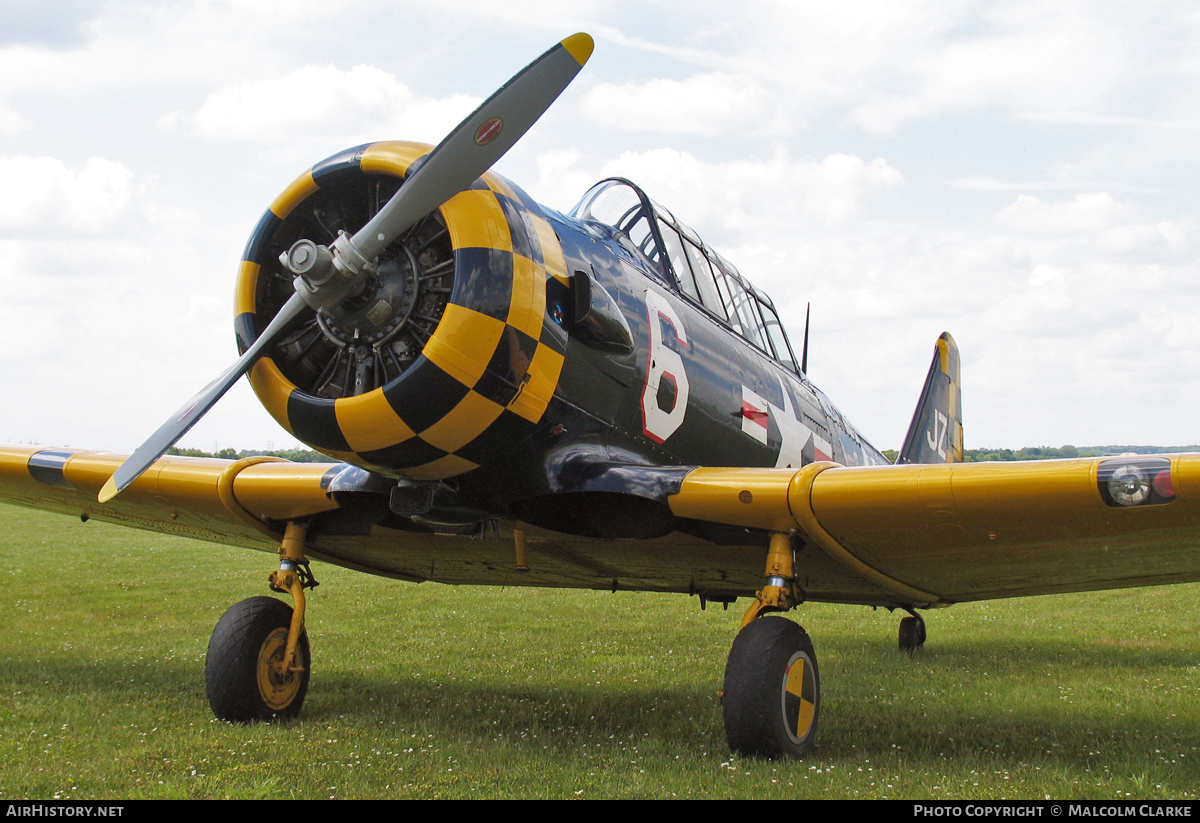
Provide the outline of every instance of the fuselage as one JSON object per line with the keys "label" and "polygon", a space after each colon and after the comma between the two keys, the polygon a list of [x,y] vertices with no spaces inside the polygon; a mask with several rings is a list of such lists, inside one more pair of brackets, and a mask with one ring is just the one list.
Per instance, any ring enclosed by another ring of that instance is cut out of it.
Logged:
{"label": "fuselage", "polygon": [[[269,411],[295,436],[319,450],[403,485],[430,484],[466,519],[509,515],[563,530],[575,530],[565,511],[609,494],[660,501],[688,466],[798,467],[821,459],[851,465],[887,462],[802,374],[771,300],[751,286],[734,267],[629,181],[611,179],[595,186],[568,215],[543,208],[512,183],[490,171],[387,248],[363,293],[298,324],[251,372],[252,384]],[[427,146],[380,142],[334,155],[294,182],[267,211],[248,244],[238,288],[236,327],[242,347],[255,338],[290,290],[290,277],[275,258],[299,235],[327,243],[340,231],[354,231],[386,200]],[[662,468],[662,474],[630,476],[622,467]]]}
{"label": "fuselage", "polygon": [[[634,338],[634,351],[625,357],[572,338],[561,384],[563,399],[606,417],[623,439],[660,464],[799,467],[815,460],[831,460],[847,465],[887,463],[886,458],[866,442],[800,370],[772,302],[692,232],[628,181],[613,179],[594,186],[569,216],[547,211],[572,272],[589,272],[615,301]],[[617,211],[622,215],[624,227],[614,225]]]}

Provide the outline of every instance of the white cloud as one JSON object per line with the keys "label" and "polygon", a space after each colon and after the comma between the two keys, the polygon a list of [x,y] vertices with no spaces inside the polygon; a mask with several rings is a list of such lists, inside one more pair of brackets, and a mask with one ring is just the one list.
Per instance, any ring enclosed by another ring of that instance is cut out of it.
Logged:
{"label": "white cloud", "polygon": [[1113,226],[1101,232],[1097,239],[1097,251],[1107,256],[1154,261],[1177,259],[1181,260],[1194,259],[1200,255],[1200,234],[1190,222],[1165,221],[1154,224],[1130,224]]}
{"label": "white cloud", "polygon": [[0,101],[0,134],[13,134],[30,126],[30,122],[6,104]]}
{"label": "white cloud", "polygon": [[[420,98],[391,73],[371,66],[359,65],[347,71],[330,66],[306,66],[282,76],[252,83],[233,83],[210,95],[190,119],[197,134],[213,139],[270,142],[286,141],[300,135],[307,139],[319,136],[334,136],[348,143],[362,135],[375,138],[388,134],[401,134],[436,143],[481,101],[459,93],[442,99]],[[172,126],[182,117],[174,112],[163,125]]]}
{"label": "white cloud", "polygon": [[641,152],[625,152],[591,174],[573,172],[572,165],[581,161],[580,154],[555,152],[545,157],[539,191],[550,202],[568,202],[582,193],[581,187],[566,192],[566,186],[576,187],[579,181],[614,176],[626,177],[643,187],[648,194],[720,249],[720,236],[762,234],[762,204],[770,203],[771,231],[777,226],[796,230],[798,220],[819,227],[840,225],[854,215],[869,190],[901,184],[901,174],[880,157],[868,162],[853,156],[835,153],[819,161],[809,159],[793,160],[781,149],[765,160],[705,161],[688,152],[662,148]]}
{"label": "white cloud", "polygon": [[589,89],[581,103],[585,114],[609,128],[674,132],[708,135],[751,132],[761,133],[771,126],[766,121],[773,117],[768,94],[752,77],[711,72],[691,76],[683,80],[659,79],[621,84],[601,83]]}
{"label": "white cloud", "polygon": [[997,223],[1012,230],[1025,234],[1048,235],[1094,233],[1114,225],[1125,210],[1124,206],[1116,201],[1106,192],[1080,193],[1073,200],[1048,202],[1030,195],[1021,195],[1011,204],[1000,211],[996,216]]}
{"label": "white cloud", "polygon": [[133,173],[121,163],[97,157],[90,158],[81,168],[71,168],[56,157],[0,157],[0,179],[5,180],[5,196],[0,199],[0,234],[11,236],[46,234],[59,237],[101,233],[117,227],[129,205],[133,194]]}
{"label": "white cloud", "polygon": [[148,87],[183,80],[235,76],[257,66],[277,53],[280,43],[308,44],[318,21],[332,14],[328,3],[301,2],[281,4],[249,3],[238,0],[201,0],[164,6],[134,2],[108,2],[87,24],[87,36],[75,43],[65,39],[55,49],[20,45],[0,49],[0,72],[8,91],[65,92],[89,91],[138,84]]}
{"label": "white cloud", "polygon": [[823,216],[827,223],[836,224],[848,219],[856,210],[862,194],[869,188],[897,185],[903,181],[900,172],[886,163],[882,158],[876,158],[868,163],[855,156],[843,154],[835,154],[827,157],[817,166],[807,165],[798,170],[808,189],[807,197],[809,209]]}
{"label": "white cloud", "polygon": [[575,149],[554,149],[543,152],[536,157],[537,179],[529,192],[541,203],[564,212],[568,211],[588,189],[593,184],[599,181],[604,175],[597,169],[590,168],[586,163],[581,152]]}
{"label": "white cloud", "polygon": [[[907,123],[955,113],[995,110],[1014,117],[1053,118],[1064,112],[1105,122],[1161,122],[1194,125],[1195,82],[1161,82],[1164,78],[1195,77],[1196,17],[1186,5],[1167,3],[1150,13],[1136,3],[1108,3],[1100,15],[1093,3],[1071,0],[1048,5],[1034,0],[993,4],[956,0],[899,3],[870,0],[835,4],[789,0],[749,0],[705,39],[702,26],[686,26],[683,34],[645,27],[638,32],[643,40],[691,46],[673,51],[674,57],[728,73],[753,77],[775,101],[784,100],[785,116],[803,123],[828,112],[873,134],[893,134]],[[721,14],[719,8],[702,6],[696,17]]]}

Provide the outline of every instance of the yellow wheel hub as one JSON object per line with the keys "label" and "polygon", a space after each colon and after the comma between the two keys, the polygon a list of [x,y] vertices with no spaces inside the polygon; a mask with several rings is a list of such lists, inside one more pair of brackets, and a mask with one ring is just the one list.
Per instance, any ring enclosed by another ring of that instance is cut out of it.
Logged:
{"label": "yellow wheel hub", "polygon": [[275,711],[281,711],[287,708],[296,697],[301,687],[302,679],[297,672],[285,671],[284,664],[288,635],[287,628],[277,628],[268,635],[261,646],[258,658],[257,677],[259,691],[265,704]]}

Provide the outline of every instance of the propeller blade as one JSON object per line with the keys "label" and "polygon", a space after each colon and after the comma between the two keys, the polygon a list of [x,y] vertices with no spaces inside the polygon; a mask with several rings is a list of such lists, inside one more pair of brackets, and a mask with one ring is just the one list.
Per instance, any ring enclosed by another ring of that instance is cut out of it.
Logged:
{"label": "propeller blade", "polygon": [[363,259],[372,260],[405,230],[471,184],[504,155],[542,115],[573,80],[591,55],[594,43],[587,33],[578,33],[561,41],[508,81],[461,123],[432,151],[393,197],[352,239]]}
{"label": "propeller blade", "polygon": [[202,390],[127,459],[102,488],[98,497],[103,504],[120,493],[182,437],[255,362],[261,353],[304,308],[332,307],[360,288],[370,264],[400,234],[480,177],[533,125],[576,76],[591,55],[594,45],[591,36],[580,32],[561,41],[511,79],[460,124],[414,168],[395,196],[353,237],[340,236],[330,250],[302,239],[281,259],[296,275],[294,293],[260,336],[233,366]]}
{"label": "propeller blade", "polygon": [[103,486],[98,496],[99,502],[104,503],[116,496],[136,479],[198,422],[198,421],[255,362],[264,348],[271,344],[288,323],[308,307],[300,294],[293,294],[265,330],[237,362],[193,397],[167,421],[122,464]]}

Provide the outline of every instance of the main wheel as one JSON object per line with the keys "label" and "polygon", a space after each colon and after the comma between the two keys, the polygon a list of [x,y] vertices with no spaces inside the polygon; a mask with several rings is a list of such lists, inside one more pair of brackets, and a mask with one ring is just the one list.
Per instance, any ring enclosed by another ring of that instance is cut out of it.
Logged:
{"label": "main wheel", "polygon": [[275,717],[292,717],[299,713],[306,695],[310,673],[310,650],[306,631],[302,631],[298,642],[295,663],[300,671],[285,671],[283,665],[293,609],[275,598],[260,596],[241,601],[226,611],[214,629],[207,651],[205,671],[207,696],[214,714],[220,719],[238,722],[247,722]]}
{"label": "main wheel", "polygon": [[914,652],[922,648],[926,638],[926,629],[924,620],[919,616],[910,616],[902,619],[900,624],[898,641],[900,651],[910,653]]}
{"label": "main wheel", "polygon": [[728,744],[735,753],[757,758],[802,757],[812,748],[817,732],[820,703],[819,673],[812,643],[804,630],[792,621],[779,617],[761,617],[742,629],[734,641],[726,666],[723,701],[724,720]]}

